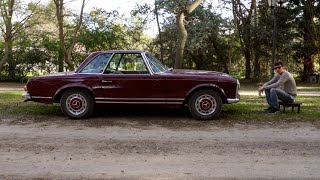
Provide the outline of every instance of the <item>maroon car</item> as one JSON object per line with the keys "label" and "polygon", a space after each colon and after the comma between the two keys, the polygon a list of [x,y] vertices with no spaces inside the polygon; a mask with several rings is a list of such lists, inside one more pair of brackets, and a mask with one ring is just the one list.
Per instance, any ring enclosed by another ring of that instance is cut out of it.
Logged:
{"label": "maroon car", "polygon": [[117,105],[139,105],[180,108],[188,105],[190,112],[194,118],[202,120],[211,119],[218,116],[224,103],[231,103],[238,102],[240,98],[238,91],[240,85],[238,80],[227,74],[213,71],[193,70],[183,70],[169,69],[148,52],[136,50],[113,50],[111,51],[104,51],[94,52],[88,56],[75,72],[69,72],[52,74],[30,78],[26,86],[23,96],[27,101],[31,101],[43,103],[60,103],[63,113],[73,119],[86,118],[92,114],[96,105],[100,104]]}

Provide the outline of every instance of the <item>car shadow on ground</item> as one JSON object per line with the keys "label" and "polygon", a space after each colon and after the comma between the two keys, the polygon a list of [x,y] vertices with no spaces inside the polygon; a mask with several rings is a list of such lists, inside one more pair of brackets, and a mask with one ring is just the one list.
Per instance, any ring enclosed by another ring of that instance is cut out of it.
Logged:
{"label": "car shadow on ground", "polygon": [[[225,118],[225,114],[233,113],[229,110],[221,112],[220,116],[214,119],[203,121],[194,119],[190,114],[188,108],[172,108],[140,107],[97,107],[94,112],[89,118],[76,120],[74,119],[70,119],[62,113],[59,106],[53,106],[50,111],[45,111],[35,114],[31,112],[26,116],[21,116],[4,118],[1,122],[10,125],[24,125],[35,124],[42,127],[48,126],[67,127],[65,126],[88,127],[92,127],[99,128],[117,126],[127,128],[133,128],[148,129],[154,126],[175,130],[180,129],[191,128],[189,129],[199,128],[203,129],[212,127],[211,125],[224,127],[229,126],[233,126],[236,122]],[[45,104],[40,106],[46,106]]]}
{"label": "car shadow on ground", "polygon": [[114,126],[122,126],[126,127],[129,126],[135,128],[148,128],[152,126],[157,126],[170,129],[189,128],[201,128],[210,127],[207,125],[229,126],[233,124],[229,120],[221,119],[222,115],[214,119],[210,120],[203,121],[194,119],[190,114],[188,108],[167,109],[169,108],[155,108],[149,107],[137,108],[133,108],[107,108],[105,109],[101,108],[97,108],[94,113],[92,117],[89,118],[82,121],[86,126],[95,127]]}

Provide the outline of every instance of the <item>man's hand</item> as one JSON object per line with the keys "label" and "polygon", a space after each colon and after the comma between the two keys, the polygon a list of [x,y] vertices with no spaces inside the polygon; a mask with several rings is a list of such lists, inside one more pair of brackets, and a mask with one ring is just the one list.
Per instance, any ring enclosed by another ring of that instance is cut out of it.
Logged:
{"label": "man's hand", "polygon": [[264,90],[262,86],[259,86],[258,91],[260,97],[261,95],[261,93],[262,95]]}

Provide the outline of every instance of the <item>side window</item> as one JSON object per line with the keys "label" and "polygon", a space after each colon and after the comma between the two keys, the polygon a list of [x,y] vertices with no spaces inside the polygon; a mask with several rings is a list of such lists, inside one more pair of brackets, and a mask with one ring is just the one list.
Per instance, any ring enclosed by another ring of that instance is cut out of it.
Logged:
{"label": "side window", "polygon": [[149,74],[149,73],[145,64],[143,58],[141,54],[115,54],[111,60],[110,61],[109,65],[108,65],[105,73],[122,74]]}
{"label": "side window", "polygon": [[108,54],[110,53],[106,54],[101,54],[97,56],[90,62],[81,70],[81,73],[102,73],[110,58],[112,54]]}

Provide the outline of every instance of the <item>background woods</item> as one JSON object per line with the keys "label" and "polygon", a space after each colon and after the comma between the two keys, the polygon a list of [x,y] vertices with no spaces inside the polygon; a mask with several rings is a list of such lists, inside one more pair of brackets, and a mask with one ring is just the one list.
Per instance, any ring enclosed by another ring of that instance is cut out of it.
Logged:
{"label": "background woods", "polygon": [[[75,11],[70,9],[70,1],[56,0],[43,1],[0,0],[0,81],[24,81],[30,76],[61,71],[73,71],[91,51],[114,49],[141,49],[150,51],[154,54],[169,67],[223,71],[237,77],[259,81],[265,77],[269,77],[271,73],[274,21],[273,17],[276,18],[277,25],[275,50],[275,59],[285,61],[288,69],[303,80],[309,80],[309,77],[319,73],[320,55],[320,5],[318,0],[294,0],[280,1],[274,9],[269,7],[266,0],[151,0],[146,4],[139,3],[132,7],[130,14],[122,14],[116,10],[107,10],[100,7],[84,10],[88,0],[82,0],[72,1],[80,7]],[[155,29],[153,36],[147,33],[151,28]]]}

